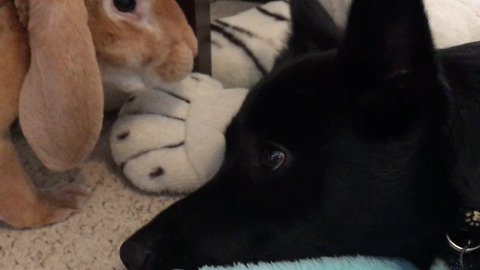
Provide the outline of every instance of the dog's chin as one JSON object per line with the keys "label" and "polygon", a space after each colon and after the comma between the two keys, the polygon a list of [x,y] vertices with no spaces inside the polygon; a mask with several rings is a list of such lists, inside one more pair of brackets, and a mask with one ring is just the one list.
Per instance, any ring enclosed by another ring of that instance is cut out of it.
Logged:
{"label": "dog's chin", "polygon": [[[122,245],[120,249],[120,257],[123,263],[128,270],[163,270],[182,269],[187,270],[194,269],[198,269],[198,267],[194,266],[192,260],[187,256],[183,256],[184,252],[179,251],[173,248],[161,251],[154,247],[148,248],[143,247],[142,245],[138,243],[138,239],[128,238]],[[156,243],[155,247],[163,245]]]}
{"label": "dog's chin", "polygon": [[169,264],[166,262],[160,260],[156,258],[152,257],[148,257],[144,262],[139,268],[135,267],[131,267],[130,265],[125,265],[127,270],[198,270],[200,267],[195,266],[191,265],[177,265]]}

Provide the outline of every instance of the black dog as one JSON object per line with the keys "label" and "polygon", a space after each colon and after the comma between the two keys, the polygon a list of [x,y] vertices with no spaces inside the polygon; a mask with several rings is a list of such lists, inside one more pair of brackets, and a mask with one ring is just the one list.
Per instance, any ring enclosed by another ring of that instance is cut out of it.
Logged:
{"label": "black dog", "polygon": [[[446,243],[444,234],[458,230],[457,213],[462,206],[480,210],[480,42],[439,51],[434,50],[422,0],[355,0],[351,9],[348,27],[343,37],[317,0],[291,0],[293,31],[286,51],[280,55],[273,71],[251,90],[238,114],[232,121],[226,133],[227,145],[224,164],[218,173],[209,183],[163,212],[124,243],[120,252],[124,264],[131,270],[166,269],[178,268],[191,269],[206,265],[226,265],[238,262],[292,260],[312,257],[356,254],[406,258],[422,269],[427,269]],[[478,234],[472,229],[463,236],[477,241]]]}

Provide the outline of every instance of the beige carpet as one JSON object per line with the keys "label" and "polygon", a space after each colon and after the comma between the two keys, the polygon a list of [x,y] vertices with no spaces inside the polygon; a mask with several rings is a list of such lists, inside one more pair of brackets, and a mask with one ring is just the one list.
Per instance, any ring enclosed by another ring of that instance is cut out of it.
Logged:
{"label": "beige carpet", "polygon": [[[22,161],[37,186],[49,186],[61,181],[78,181],[93,188],[93,193],[83,207],[82,211],[63,222],[51,226],[30,230],[16,230],[0,224],[0,270],[64,270],[68,269],[79,270],[120,270],[124,269],[118,255],[118,251],[121,244],[128,236],[180,197],[166,196],[153,196],[141,193],[126,184],[121,173],[116,170],[110,155],[108,140],[111,125],[115,119],[115,114],[105,115],[104,127],[101,138],[88,161],[77,170],[61,173],[54,173],[44,168],[36,158],[26,143],[18,127],[13,128],[13,137],[21,156]],[[212,19],[233,14],[241,10],[252,7],[253,3],[241,3],[237,1],[220,1],[212,3]]]}
{"label": "beige carpet", "polygon": [[42,186],[52,185],[59,181],[79,181],[93,188],[93,193],[80,212],[63,222],[42,228],[30,230],[16,230],[3,226],[0,230],[0,270],[18,270],[22,269],[35,270],[40,269],[57,270],[75,269],[96,270],[123,269],[118,254],[118,250],[121,244],[128,236],[179,197],[161,196],[149,196],[132,189],[124,183],[121,173],[116,171],[109,154],[108,141],[109,130],[115,116],[111,115],[105,117],[105,127],[98,145],[88,161],[77,170],[64,173],[54,173],[49,171],[42,166],[33,154],[20,133],[18,128],[14,128],[14,136],[16,144],[21,153],[22,160],[37,185]]}

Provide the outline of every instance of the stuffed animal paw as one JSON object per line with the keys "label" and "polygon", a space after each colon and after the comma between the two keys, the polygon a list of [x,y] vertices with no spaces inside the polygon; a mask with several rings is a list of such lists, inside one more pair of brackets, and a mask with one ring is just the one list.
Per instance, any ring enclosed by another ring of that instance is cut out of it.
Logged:
{"label": "stuffed animal paw", "polygon": [[214,175],[222,163],[225,146],[224,132],[246,96],[247,90],[242,88],[223,89],[222,84],[209,76],[198,73],[194,73],[178,83],[161,89],[154,89],[138,92],[131,96],[119,111],[119,119],[113,124],[110,140],[111,151],[115,162],[122,170],[129,181],[135,186],[144,191],[156,193],[164,193],[185,194],[197,189]]}

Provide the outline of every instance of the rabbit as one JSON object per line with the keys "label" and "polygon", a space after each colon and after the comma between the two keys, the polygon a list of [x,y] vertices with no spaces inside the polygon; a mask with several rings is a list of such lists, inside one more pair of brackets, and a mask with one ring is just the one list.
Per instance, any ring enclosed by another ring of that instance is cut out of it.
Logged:
{"label": "rabbit", "polygon": [[35,188],[19,160],[17,152],[11,140],[10,126],[18,118],[22,132],[35,154],[48,169],[61,171],[74,168],[86,158],[95,145],[101,130],[104,108],[104,89],[112,89],[129,92],[161,84],[174,83],[189,74],[193,67],[193,60],[197,53],[197,40],[182,11],[174,0],[75,0],[64,1],[43,0],[0,0],[0,99],[3,103],[0,107],[0,220],[15,228],[34,228],[62,221],[79,211],[81,204],[88,196],[90,189],[82,185],[74,183],[62,183],[50,188]]}

